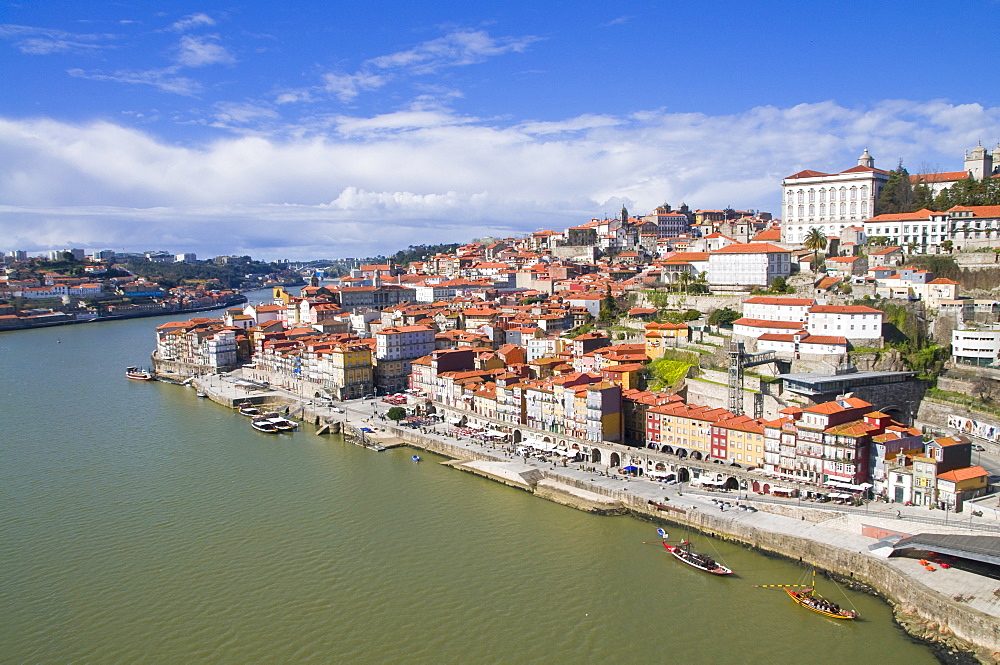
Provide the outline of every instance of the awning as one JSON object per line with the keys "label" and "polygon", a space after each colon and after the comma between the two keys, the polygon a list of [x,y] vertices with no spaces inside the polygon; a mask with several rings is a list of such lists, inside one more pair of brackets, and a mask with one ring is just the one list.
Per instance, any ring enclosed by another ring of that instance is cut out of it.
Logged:
{"label": "awning", "polygon": [[778,487],[771,487],[770,490],[771,493],[792,494],[798,490],[788,488]]}
{"label": "awning", "polygon": [[823,484],[828,486],[856,491],[863,491],[873,486],[869,483],[865,483],[857,485],[841,481],[829,480]]}
{"label": "awning", "polygon": [[448,419],[448,422],[455,425],[460,425],[461,423],[462,418],[460,417],[453,417]]}
{"label": "awning", "polygon": [[507,434],[503,432],[496,430],[490,430],[487,432],[487,436],[492,437],[503,437],[507,436]]}
{"label": "awning", "polygon": [[702,479],[698,481],[702,485],[717,486],[721,486],[725,484],[725,481],[705,479]]}
{"label": "awning", "polygon": [[853,496],[854,495],[845,493],[834,492],[827,495],[831,498],[853,498]]}

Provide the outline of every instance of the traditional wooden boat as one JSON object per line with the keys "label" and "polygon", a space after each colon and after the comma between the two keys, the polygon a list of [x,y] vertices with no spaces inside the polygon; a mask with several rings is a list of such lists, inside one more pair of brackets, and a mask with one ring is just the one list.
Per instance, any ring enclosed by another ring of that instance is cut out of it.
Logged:
{"label": "traditional wooden boat", "polygon": [[130,366],[126,368],[126,377],[133,380],[151,381],[155,378],[152,373],[147,370],[134,366]]}
{"label": "traditional wooden boat", "polygon": [[298,423],[281,416],[276,412],[264,413],[262,418],[269,420],[279,431],[288,432],[293,431],[298,428]]}
{"label": "traditional wooden boat", "polygon": [[727,567],[715,561],[710,557],[696,553],[691,550],[691,543],[686,540],[681,541],[678,545],[672,545],[667,542],[667,533],[662,529],[657,529],[658,534],[664,539],[663,544],[666,550],[679,560],[688,565],[708,573],[718,575],[730,575],[733,571]]}
{"label": "traditional wooden boat", "polygon": [[251,403],[245,402],[238,406],[238,410],[240,414],[246,416],[255,418],[263,416],[263,413]]}
{"label": "traditional wooden boat", "polygon": [[277,427],[267,419],[258,418],[251,421],[251,426],[256,430],[264,433],[277,434],[279,431]]}
{"label": "traditional wooden boat", "polygon": [[[799,605],[830,618],[840,620],[853,620],[860,617],[860,613],[855,610],[849,610],[841,607],[836,603],[823,597],[815,591],[815,571],[813,571],[813,583],[809,585],[800,584],[784,585],[759,585],[763,587],[780,587]],[[801,591],[792,590],[801,587]]]}

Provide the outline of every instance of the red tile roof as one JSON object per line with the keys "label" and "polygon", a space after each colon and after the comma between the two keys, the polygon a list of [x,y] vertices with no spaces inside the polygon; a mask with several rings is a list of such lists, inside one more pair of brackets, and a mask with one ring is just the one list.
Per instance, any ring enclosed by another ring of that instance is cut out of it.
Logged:
{"label": "red tile roof", "polygon": [[936,477],[943,480],[955,482],[988,476],[988,472],[980,466],[972,466],[970,467],[962,468],[940,474]]}
{"label": "red tile roof", "polygon": [[780,253],[790,253],[790,250],[784,249],[768,243],[742,243],[730,245],[712,252],[712,254],[739,254]]}

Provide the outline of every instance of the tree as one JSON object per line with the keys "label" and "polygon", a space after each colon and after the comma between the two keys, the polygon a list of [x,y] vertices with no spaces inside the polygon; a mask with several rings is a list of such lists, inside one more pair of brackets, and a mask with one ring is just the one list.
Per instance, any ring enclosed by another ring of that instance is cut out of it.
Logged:
{"label": "tree", "polygon": [[779,276],[773,279],[771,285],[770,290],[775,293],[785,293],[789,291],[786,278]]}
{"label": "tree", "polygon": [[946,240],[940,243],[941,249],[949,253],[953,251],[954,242],[950,240]]}
{"label": "tree", "polygon": [[692,277],[689,271],[686,270],[681,272],[678,276],[678,287],[683,290],[687,294],[692,281]]}
{"label": "tree", "polygon": [[400,406],[394,406],[389,408],[385,416],[396,423],[406,417],[406,409]]}
{"label": "tree", "polygon": [[611,292],[610,286],[608,286],[605,297],[602,300],[598,318],[602,322],[609,322],[613,320],[618,313],[618,305]]}
{"label": "tree", "polygon": [[740,313],[728,307],[714,310],[708,320],[709,325],[722,326],[729,326],[741,317]]}
{"label": "tree", "polygon": [[889,176],[876,201],[874,211],[874,215],[912,212],[916,198],[910,178],[909,173],[900,160],[896,169],[889,172]]}
{"label": "tree", "polygon": [[807,235],[804,245],[806,248],[814,251],[813,268],[815,273],[818,269],[818,251],[827,249],[827,236],[817,227],[812,227]]}

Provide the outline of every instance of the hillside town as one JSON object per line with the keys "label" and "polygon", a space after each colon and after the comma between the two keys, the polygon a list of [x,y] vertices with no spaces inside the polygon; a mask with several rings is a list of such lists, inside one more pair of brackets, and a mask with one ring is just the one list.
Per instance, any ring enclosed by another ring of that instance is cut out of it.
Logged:
{"label": "hillside town", "polygon": [[[147,252],[143,254],[120,254],[112,250],[101,250],[86,254],[83,249],[69,248],[49,252],[42,256],[30,256],[23,250],[11,251],[0,257],[0,331],[160,315],[168,313],[204,311],[246,302],[241,290],[262,285],[300,281],[299,276],[277,266],[268,266],[265,271],[248,256],[222,256],[198,263],[195,253],[174,254],[163,252]],[[157,276],[153,267],[171,265],[176,273],[180,267],[191,267],[192,276],[197,272],[199,278],[186,279],[174,285],[173,279]],[[137,274],[135,265],[144,266],[150,274]]]}
{"label": "hillside town", "polygon": [[[155,369],[173,377],[236,371],[266,385],[281,385],[304,398],[335,401],[408,394],[409,415],[434,417],[540,449],[561,444],[596,462],[605,443],[659,456],[614,455],[601,461],[611,469],[660,479],[809,499],[855,503],[877,499],[957,512],[989,491],[989,473],[972,459],[1000,430],[987,420],[939,415],[959,409],[953,400],[1000,378],[1000,300],[963,293],[958,282],[913,265],[921,256],[946,256],[974,269],[993,270],[1000,233],[1000,206],[963,206],[940,213],[869,216],[887,179],[866,150],[855,166],[837,175],[804,171],[782,181],[788,216],[783,222],[761,211],[705,210],[663,204],[647,215],[592,219],[570,228],[476,241],[408,263],[359,263],[341,277],[321,282],[315,273],[297,295],[276,286],[271,302],[227,309],[222,316],[161,324],[156,330]],[[1000,148],[989,154],[979,147],[966,160],[967,172],[923,176],[936,188],[963,178],[999,178]],[[709,474],[711,463],[723,465],[738,472]],[[980,370],[973,380],[961,370],[970,364]]]}

